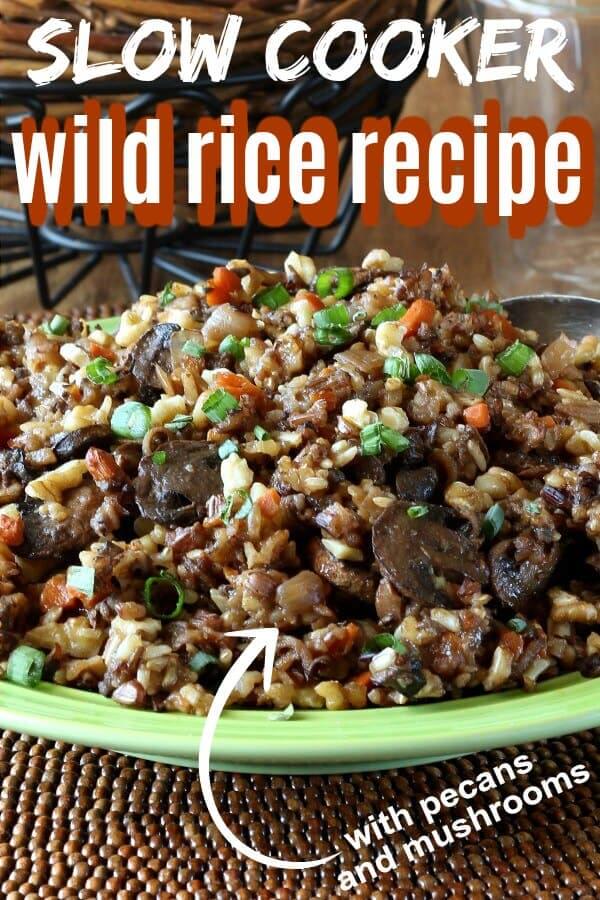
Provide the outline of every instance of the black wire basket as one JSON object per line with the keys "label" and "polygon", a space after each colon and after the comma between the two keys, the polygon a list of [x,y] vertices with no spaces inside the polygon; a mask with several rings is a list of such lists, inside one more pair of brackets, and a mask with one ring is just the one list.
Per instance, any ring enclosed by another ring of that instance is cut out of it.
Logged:
{"label": "black wire basket", "polygon": [[[227,208],[218,209],[215,224],[209,228],[198,227],[183,204],[168,228],[140,228],[131,215],[123,228],[110,227],[106,217],[98,228],[85,227],[81,209],[77,209],[68,228],[56,225],[50,212],[46,223],[37,228],[30,223],[26,209],[0,207],[0,288],[34,276],[41,306],[51,309],[75,289],[108,256],[115,257],[132,299],[151,290],[159,269],[173,279],[193,283],[210,269],[232,258],[248,258],[267,266],[293,249],[317,258],[336,254],[344,246],[360,210],[352,201],[350,183],[341,188],[337,213],[330,227],[311,227],[302,222],[296,210],[286,226],[275,231],[261,224],[251,204],[245,226],[231,226]],[[311,73],[291,85],[273,83],[263,68],[230,73],[225,83],[215,84],[205,77],[190,85],[168,76],[148,85],[148,90],[140,93],[140,82],[127,79],[95,80],[92,86],[62,81],[34,89],[27,79],[0,79],[0,100],[9,110],[3,115],[3,136],[19,128],[22,117],[33,116],[39,123],[58,104],[77,104],[91,94],[99,99],[118,96],[125,98],[126,115],[131,121],[152,113],[159,102],[173,101],[176,127],[182,132],[201,115],[219,116],[227,111],[233,97],[248,100],[252,126],[266,113],[285,117],[296,130],[309,115],[327,115],[336,126],[340,138],[339,158],[340,184],[351,161],[351,136],[366,115],[389,116],[394,120],[401,112],[408,92],[421,73],[422,64],[410,78],[398,83],[384,81],[369,70],[345,82],[331,82]],[[75,261],[67,276],[50,291],[48,271]],[[0,166],[15,168],[10,139],[0,141]],[[186,140],[177,141],[176,167],[186,168]],[[402,60],[410,45],[408,36],[395,42],[394,55]],[[425,0],[419,0],[414,17],[422,23],[428,36]],[[446,12],[447,2],[437,15]]]}

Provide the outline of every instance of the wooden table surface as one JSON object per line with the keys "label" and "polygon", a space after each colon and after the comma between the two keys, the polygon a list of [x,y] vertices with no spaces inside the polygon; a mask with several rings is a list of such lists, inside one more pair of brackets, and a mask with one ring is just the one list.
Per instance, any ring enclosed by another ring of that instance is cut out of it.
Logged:
{"label": "wooden table surface", "polygon": [[[367,251],[375,247],[382,247],[412,263],[426,261],[433,266],[448,262],[468,291],[481,291],[492,286],[488,250],[488,235],[484,226],[478,220],[467,228],[455,229],[447,226],[434,211],[431,221],[424,227],[415,229],[404,228],[395,221],[391,207],[384,200],[382,219],[377,227],[365,228],[359,221],[341,254],[336,259],[336,264],[355,264],[360,262]],[[457,114],[472,115],[470,89],[461,88],[450,71],[445,68],[437,79],[429,79],[424,74],[409,95],[404,114],[423,116],[428,120],[433,130],[437,130],[446,117]],[[62,309],[75,305],[118,300],[127,294],[116,262],[106,261],[73,293],[60,305]],[[34,309],[38,306],[34,281],[30,279],[0,290],[0,312],[9,314],[15,310]],[[51,285],[59,275],[61,281],[76,263],[71,263],[51,272]],[[0,203],[7,205],[7,193],[0,195]]]}

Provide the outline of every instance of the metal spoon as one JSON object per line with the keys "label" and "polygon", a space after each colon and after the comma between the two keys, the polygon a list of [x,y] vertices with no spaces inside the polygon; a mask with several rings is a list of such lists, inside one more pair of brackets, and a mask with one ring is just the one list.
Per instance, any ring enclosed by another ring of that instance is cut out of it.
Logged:
{"label": "metal spoon", "polygon": [[536,330],[542,341],[549,342],[564,332],[569,337],[579,340],[587,335],[600,335],[600,300],[591,298],[569,295],[535,294],[509,298],[501,302],[507,307],[511,319],[517,327]]}

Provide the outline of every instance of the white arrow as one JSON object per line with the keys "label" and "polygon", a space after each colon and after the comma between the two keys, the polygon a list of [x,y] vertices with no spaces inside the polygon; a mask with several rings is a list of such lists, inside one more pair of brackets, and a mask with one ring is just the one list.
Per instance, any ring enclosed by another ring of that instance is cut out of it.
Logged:
{"label": "white arrow", "polygon": [[226,674],[215,696],[205,722],[200,742],[198,764],[200,782],[205,802],[212,819],[223,836],[238,852],[259,863],[276,868],[301,870],[323,865],[340,855],[339,852],[326,857],[310,861],[294,861],[272,858],[257,851],[243,843],[231,830],[224,821],[216,805],[212,791],[210,772],[210,753],[218,721],[228,699],[238,682],[258,656],[264,651],[265,656],[263,680],[265,692],[269,690],[272,677],[278,633],[278,629],[274,627],[227,633],[227,636],[252,639]]}

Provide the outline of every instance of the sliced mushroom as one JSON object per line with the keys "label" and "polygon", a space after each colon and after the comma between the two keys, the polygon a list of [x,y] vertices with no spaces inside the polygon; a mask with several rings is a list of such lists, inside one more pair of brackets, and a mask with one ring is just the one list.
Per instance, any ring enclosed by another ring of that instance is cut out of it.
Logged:
{"label": "sliced mushroom", "polygon": [[492,464],[513,471],[521,480],[529,480],[541,477],[557,465],[564,464],[561,460],[559,455],[541,451],[527,453],[519,450],[505,449],[500,448],[493,453]]}
{"label": "sliced mushroom", "polygon": [[91,520],[102,502],[103,494],[92,484],[84,483],[63,495],[62,505],[66,507],[69,514],[65,519],[59,520],[40,512],[41,503],[27,499],[21,506],[21,514],[24,524],[25,539],[18,549],[18,555],[28,559],[61,559],[70,554],[86,548],[96,537],[91,525]]}
{"label": "sliced mushroom", "polygon": [[376,585],[374,576],[363,567],[339,560],[330,553],[317,538],[310,542],[309,549],[309,557],[314,571],[328,582],[343,592],[367,603],[374,603]]}
{"label": "sliced mushroom", "polygon": [[118,466],[123,469],[128,476],[133,477],[137,474],[138,467],[142,456],[142,448],[139,441],[128,440],[120,442],[114,450],[113,455]]}
{"label": "sliced mushroom", "polygon": [[600,402],[596,400],[584,397],[580,395],[580,399],[562,399],[556,408],[557,412],[564,413],[576,419],[581,420],[596,429],[600,426]]}
{"label": "sliced mushroom", "polygon": [[580,664],[579,668],[582,676],[586,678],[600,678],[600,653],[596,653],[584,658]]}
{"label": "sliced mushroom", "polygon": [[13,632],[19,633],[25,630],[26,624],[31,615],[32,610],[30,602],[24,593],[18,592],[5,595],[0,600],[0,633]]}
{"label": "sliced mushroom", "polygon": [[387,483],[387,474],[384,462],[379,456],[365,456],[359,455],[347,468],[351,478],[359,482],[365,479],[371,480],[375,485],[382,486]]}
{"label": "sliced mushroom", "polygon": [[547,586],[560,558],[558,543],[544,544],[532,541],[530,552],[526,557],[517,559],[515,555],[515,541],[510,538],[494,544],[489,553],[490,578],[493,590],[507,611],[516,612],[523,610],[531,600],[538,596]]}
{"label": "sliced mushroom", "polygon": [[406,610],[406,599],[400,596],[390,581],[385,577],[380,580],[377,590],[375,601],[375,609],[380,622],[386,625],[393,623],[399,623],[404,617]]}
{"label": "sliced mushroom", "polygon": [[442,507],[431,506],[427,515],[417,518],[412,518],[406,514],[410,504],[400,501],[386,508],[374,523],[372,535],[373,551],[382,573],[391,581],[398,591],[415,602],[428,606],[437,605],[446,605],[448,600],[437,578],[441,576],[450,581],[461,581],[466,577],[480,583],[487,581],[487,568],[475,544],[467,537],[448,526],[452,515]]}
{"label": "sliced mushroom", "polygon": [[94,425],[81,428],[74,431],[60,434],[54,440],[52,447],[59,462],[63,462],[84,457],[88,449],[93,446],[102,447],[110,443],[113,436],[111,428],[107,425]]}
{"label": "sliced mushroom", "polygon": [[585,386],[594,400],[600,401],[600,380],[586,379],[584,380]]}
{"label": "sliced mushroom", "polygon": [[426,678],[423,672],[422,662],[415,652],[396,653],[394,663],[383,670],[376,672],[373,676],[373,685],[384,687],[394,691],[398,691],[407,697],[414,697],[426,684]]}
{"label": "sliced mushroom", "polygon": [[433,423],[429,425],[417,426],[411,426],[404,432],[404,436],[409,440],[409,445],[406,450],[397,456],[397,462],[400,467],[407,468],[414,468],[422,465],[426,462],[428,454],[431,450],[436,436],[437,428],[437,423]]}
{"label": "sliced mushroom", "polygon": [[[209,497],[222,492],[223,487],[220,475],[220,461],[214,445],[204,441],[175,440],[160,445],[151,456],[143,457],[139,465],[138,476],[134,483],[136,501],[142,516],[158,523],[169,525],[183,525],[204,517]],[[165,462],[155,462],[156,452],[166,452]]]}
{"label": "sliced mushroom", "polygon": [[225,337],[230,334],[237,338],[254,337],[260,332],[255,319],[248,312],[242,311],[232,304],[226,303],[213,308],[209,317],[202,327],[202,338],[209,350],[215,350]]}
{"label": "sliced mushroom", "polygon": [[0,476],[12,476],[27,481],[28,476],[25,464],[25,455],[23,451],[19,449],[4,449],[0,451]]}
{"label": "sliced mushroom", "polygon": [[430,466],[423,466],[418,468],[410,470],[404,469],[398,471],[396,475],[396,493],[399,499],[412,502],[432,500],[439,485],[439,477],[436,469]]}
{"label": "sliced mushroom", "polygon": [[180,326],[174,323],[162,323],[155,326],[143,334],[133,347],[131,361],[131,371],[139,385],[139,397],[142,402],[153,403],[156,399],[162,387],[156,369],[157,364],[167,373],[171,372],[172,365],[170,348],[171,338],[173,333],[180,330]]}

